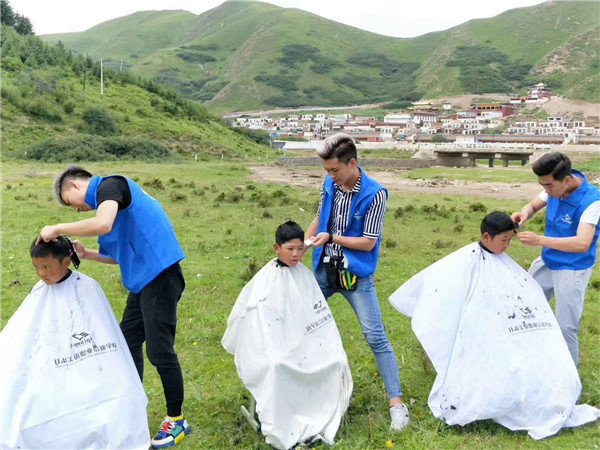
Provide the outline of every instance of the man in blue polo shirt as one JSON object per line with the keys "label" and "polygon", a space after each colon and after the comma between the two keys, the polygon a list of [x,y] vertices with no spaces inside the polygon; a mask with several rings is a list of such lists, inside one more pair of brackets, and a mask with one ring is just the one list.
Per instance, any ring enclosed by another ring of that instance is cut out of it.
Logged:
{"label": "man in blue polo shirt", "polygon": [[556,317],[573,359],[577,366],[579,353],[578,334],[580,321],[583,311],[586,290],[596,258],[597,242],[599,234],[600,194],[598,188],[590,184],[582,173],[571,168],[571,161],[564,153],[554,152],[543,155],[534,162],[532,168],[544,190],[520,211],[512,214],[512,219],[522,225],[542,208],[546,206],[546,221],[544,237],[529,231],[524,231],[517,234],[518,238],[524,245],[543,246],[541,256],[532,263],[529,272],[542,287],[547,298],[556,297]]}
{"label": "man in blue polo shirt", "polygon": [[172,446],[181,441],[190,430],[182,411],[184,396],[183,376],[178,358],[174,348],[177,319],[177,304],[185,287],[185,282],[179,263],[185,256],[178,242],[168,217],[159,202],[145,192],[132,180],[121,175],[95,176],[80,166],[70,166],[58,175],[54,185],[55,193],[59,202],[80,212],[95,210],[96,216],[76,222],[45,226],[41,231],[38,240],[50,241],[62,234],[77,236],[98,236],[99,250],[85,249],[80,242],[74,241],[75,248],[80,258],[112,264],[119,264],[123,284],[130,291],[120,326],[141,379],[144,363],[142,344],[146,341],[146,353],[150,362],[156,367],[162,382],[168,414],[151,443],[155,449]]}
{"label": "man in blue polo shirt", "polygon": [[306,234],[314,247],[313,254],[313,272],[326,299],[337,293],[343,294],[356,314],[364,336],[375,357],[377,367],[388,394],[392,429],[401,430],[409,424],[409,411],[403,403],[396,357],[384,331],[378,300],[373,281],[373,276],[378,262],[381,234],[387,199],[387,191],[358,166],[356,145],[352,137],[341,132],[325,139],[316,152],[323,160],[323,166],[327,173],[322,187],[320,207],[316,217],[308,228]]}

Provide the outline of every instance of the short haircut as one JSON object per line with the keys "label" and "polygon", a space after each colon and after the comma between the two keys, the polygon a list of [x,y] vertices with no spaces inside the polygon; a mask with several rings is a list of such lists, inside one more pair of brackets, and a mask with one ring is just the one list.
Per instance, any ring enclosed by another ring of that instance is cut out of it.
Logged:
{"label": "short haircut", "polygon": [[63,236],[58,236],[56,242],[52,241],[46,242],[42,240],[36,245],[37,236],[32,243],[30,249],[30,256],[33,258],[53,257],[62,263],[65,257],[71,257],[71,251],[69,242],[67,238]]}
{"label": "short haircut", "polygon": [[304,242],[304,230],[296,222],[288,221],[283,224],[279,225],[276,231],[275,236],[276,244],[281,245],[294,239],[299,239]]}
{"label": "short haircut", "polygon": [[493,211],[484,217],[481,223],[480,230],[482,235],[486,232],[490,234],[493,237],[501,233],[512,230],[516,232],[517,226],[508,214],[498,211]]}
{"label": "short haircut", "polygon": [[532,166],[532,170],[538,177],[550,175],[556,180],[562,181],[567,176],[571,175],[571,161],[564,153],[558,152],[552,152],[543,155],[534,162]]}
{"label": "short haircut", "polygon": [[349,163],[352,158],[357,159],[357,151],[354,139],[349,135],[345,133],[337,133],[326,138],[317,148],[317,153],[322,159],[327,160],[336,158],[341,162],[345,164]]}
{"label": "short haircut", "polygon": [[90,179],[93,175],[82,167],[77,165],[71,165],[63,170],[56,178],[54,182],[54,189],[55,195],[60,204],[68,206],[64,201],[61,196],[62,192],[67,186],[69,181],[76,179]]}

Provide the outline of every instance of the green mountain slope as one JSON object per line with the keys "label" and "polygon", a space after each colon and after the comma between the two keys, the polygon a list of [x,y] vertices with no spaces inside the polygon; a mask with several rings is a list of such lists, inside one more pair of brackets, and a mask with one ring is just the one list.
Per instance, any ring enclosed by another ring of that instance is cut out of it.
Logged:
{"label": "green mountain slope", "polygon": [[42,36],[48,42],[62,42],[68,49],[107,61],[114,68],[127,67],[133,74],[160,80],[189,98],[203,101],[217,112],[312,105],[329,106],[414,99],[466,93],[524,93],[529,85],[544,81],[555,91],[571,98],[598,101],[600,95],[598,79],[599,61],[600,3],[587,1],[547,2],[536,6],[511,10],[493,18],[473,20],[448,30],[408,39],[386,37],[337,23],[297,9],[287,9],[260,2],[229,1],[198,16],[181,11],[140,12],[104,23],[84,32]]}
{"label": "green mountain slope", "polygon": [[[51,161],[66,161],[114,159],[166,159],[256,158],[265,157],[273,151],[246,138],[228,127],[221,118],[211,113],[201,104],[188,100],[156,83],[136,78],[125,72],[113,72],[107,69],[104,73],[104,95],[100,92],[100,64],[80,55],[74,57],[59,46],[48,46],[36,37],[18,35],[13,28],[2,25],[1,142],[2,158],[30,158]],[[267,145],[269,136],[263,132]]]}

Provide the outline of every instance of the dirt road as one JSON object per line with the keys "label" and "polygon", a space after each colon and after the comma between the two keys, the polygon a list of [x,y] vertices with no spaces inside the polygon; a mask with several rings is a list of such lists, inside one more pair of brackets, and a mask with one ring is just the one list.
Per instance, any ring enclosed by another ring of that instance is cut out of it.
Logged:
{"label": "dirt road", "polygon": [[[530,200],[541,191],[539,184],[532,179],[532,183],[522,183],[474,182],[439,180],[413,180],[401,178],[397,172],[389,170],[382,171],[368,170],[370,175],[391,191],[422,193],[444,195],[459,195],[494,198]],[[281,183],[297,187],[305,187],[316,188],[320,187],[324,176],[323,168],[289,168],[291,167],[275,166],[251,166],[252,173],[251,178],[256,181]]]}

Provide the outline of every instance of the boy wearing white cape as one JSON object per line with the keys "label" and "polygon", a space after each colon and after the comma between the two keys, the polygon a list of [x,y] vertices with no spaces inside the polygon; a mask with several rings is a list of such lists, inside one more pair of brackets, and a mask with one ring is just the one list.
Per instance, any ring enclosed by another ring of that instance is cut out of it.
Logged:
{"label": "boy wearing white cape", "polygon": [[599,419],[600,410],[588,405],[575,405],[582,389],[578,373],[552,311],[540,287],[534,279],[504,252],[515,234],[516,225],[507,214],[497,211],[487,215],[481,224],[482,240],[464,247],[438,261],[411,278],[390,296],[389,300],[398,311],[412,318],[412,328],[436,370],[437,376],[429,396],[428,405],[435,416],[450,425],[465,425],[476,420],[491,419],[512,430],[526,430],[533,439],[541,439],[557,433],[561,428],[577,426]]}
{"label": "boy wearing white cape", "polygon": [[307,443],[319,439],[331,445],[348,405],[353,385],[347,359],[335,321],[312,272],[300,262],[304,252],[304,232],[297,223],[289,221],[277,228],[275,250],[279,257],[267,263],[242,290],[229,316],[222,344],[227,351],[235,356],[235,363],[239,376],[256,401],[256,409],[267,443],[278,449],[288,449],[299,443]]}
{"label": "boy wearing white cape", "polygon": [[147,449],[150,443],[146,411],[147,399],[125,341],[107,299],[97,282],[87,276],[69,269],[72,259],[77,269],[77,256],[68,238],[59,236],[56,241],[33,243],[30,252],[39,280],[0,333],[0,348],[10,349],[10,361],[5,361],[0,370],[1,402],[1,449]]}

